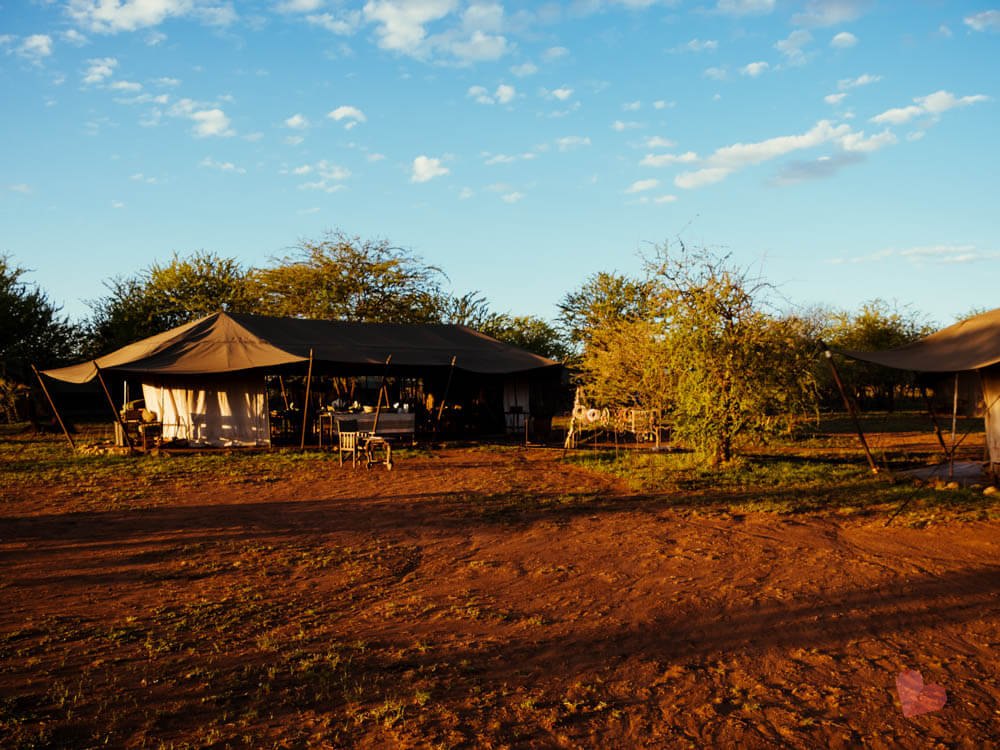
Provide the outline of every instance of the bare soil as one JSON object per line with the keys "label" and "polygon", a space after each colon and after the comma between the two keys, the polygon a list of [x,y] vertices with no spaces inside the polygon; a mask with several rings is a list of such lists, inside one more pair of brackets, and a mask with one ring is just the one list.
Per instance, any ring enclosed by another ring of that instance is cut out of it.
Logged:
{"label": "bare soil", "polygon": [[[988,747],[1000,741],[1000,521],[942,523],[920,529],[884,525],[886,518],[735,513],[634,492],[617,480],[559,461],[559,451],[449,449],[403,458],[392,472],[331,466],[319,479],[166,480],[121,509],[102,509],[96,498],[109,488],[20,487],[0,504],[0,695],[5,746],[232,747],[872,747]],[[947,690],[947,703],[940,711],[904,719],[895,686],[897,674],[910,668]]]}

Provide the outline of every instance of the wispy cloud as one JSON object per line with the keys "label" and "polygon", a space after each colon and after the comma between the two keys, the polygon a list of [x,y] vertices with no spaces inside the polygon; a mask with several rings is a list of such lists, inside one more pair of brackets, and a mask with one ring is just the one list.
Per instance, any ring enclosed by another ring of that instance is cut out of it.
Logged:
{"label": "wispy cloud", "polygon": [[338,122],[344,122],[344,126],[345,130],[350,130],[358,124],[366,122],[366,117],[362,111],[356,107],[347,105],[343,105],[336,108],[327,114],[327,117]]}
{"label": "wispy cloud", "polygon": [[1000,10],[990,9],[966,16],[963,20],[964,24],[968,26],[975,31],[983,32],[984,31],[1000,31]]}
{"label": "wispy cloud", "polygon": [[414,183],[424,183],[434,178],[446,175],[451,172],[448,168],[443,166],[440,159],[420,155],[413,160],[412,167],[412,172],[410,181]]}
{"label": "wispy cloud", "polygon": [[915,104],[887,110],[871,118],[872,122],[897,125],[905,123],[921,115],[936,117],[951,109],[988,101],[989,97],[981,94],[958,97],[947,91],[942,90],[926,96],[913,98]]}
{"label": "wispy cloud", "polygon": [[224,172],[229,172],[237,174],[245,174],[247,170],[244,168],[236,166],[233,162],[221,162],[213,160],[211,157],[206,157],[199,163],[199,167],[212,169]]}

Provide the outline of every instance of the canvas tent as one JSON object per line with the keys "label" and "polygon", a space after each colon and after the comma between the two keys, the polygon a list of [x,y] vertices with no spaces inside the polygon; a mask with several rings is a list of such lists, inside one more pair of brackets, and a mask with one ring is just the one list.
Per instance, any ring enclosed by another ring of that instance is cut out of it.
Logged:
{"label": "canvas tent", "polygon": [[844,356],[893,368],[925,373],[976,373],[980,380],[985,408],[986,438],[991,464],[1000,464],[1000,308],[962,321],[903,347],[873,352],[838,350]]}
{"label": "canvas tent", "polygon": [[129,345],[90,362],[43,372],[49,377],[71,383],[86,383],[105,371],[141,379],[148,410],[156,411],[164,425],[164,438],[177,437],[208,445],[266,445],[270,442],[264,374],[301,366],[312,359],[319,373],[362,374],[380,371],[390,354],[394,373],[417,373],[451,368],[467,374],[509,379],[558,367],[558,363],[459,325],[364,323],[269,317],[219,312]]}

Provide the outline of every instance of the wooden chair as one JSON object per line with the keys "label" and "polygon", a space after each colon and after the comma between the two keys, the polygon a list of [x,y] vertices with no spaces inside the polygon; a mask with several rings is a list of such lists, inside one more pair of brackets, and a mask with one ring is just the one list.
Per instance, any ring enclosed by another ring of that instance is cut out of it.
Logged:
{"label": "wooden chair", "polygon": [[348,420],[336,419],[338,438],[338,454],[340,465],[343,465],[344,452],[351,454],[352,464],[355,468],[359,460],[362,440],[362,435],[358,429],[358,424],[356,420]]}

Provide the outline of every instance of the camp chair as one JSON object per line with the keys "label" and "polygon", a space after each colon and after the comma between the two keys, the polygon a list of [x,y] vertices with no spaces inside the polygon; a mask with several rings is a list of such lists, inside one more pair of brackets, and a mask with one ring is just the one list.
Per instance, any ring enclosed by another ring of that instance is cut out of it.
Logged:
{"label": "camp chair", "polygon": [[352,459],[352,465],[356,467],[360,456],[361,442],[362,435],[358,429],[358,424],[356,420],[350,420],[336,419],[338,438],[338,454],[340,465],[343,465],[343,455],[345,452],[350,454]]}

